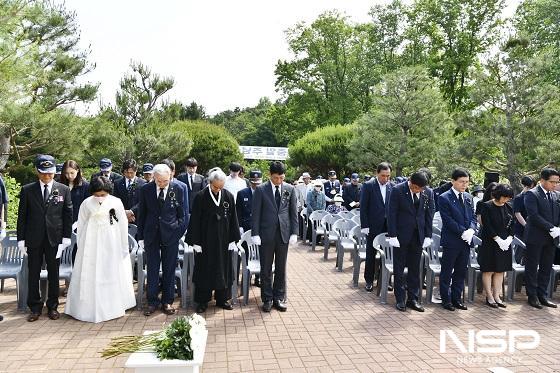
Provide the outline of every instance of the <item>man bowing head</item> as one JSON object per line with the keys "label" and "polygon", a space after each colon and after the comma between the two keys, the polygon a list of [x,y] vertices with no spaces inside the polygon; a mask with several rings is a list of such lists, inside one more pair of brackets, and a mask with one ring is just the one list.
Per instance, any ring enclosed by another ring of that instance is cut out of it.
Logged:
{"label": "man bowing head", "polygon": [[[153,169],[155,182],[148,183],[143,186],[139,195],[138,221],[138,238],[140,247],[145,247],[147,270],[147,294],[148,306],[144,313],[147,316],[152,315],[161,303],[163,312],[168,315],[174,314],[175,310],[172,305],[174,298],[175,268],[177,263],[178,249],[180,238],[185,234],[189,218],[188,196],[184,188],[179,185],[177,181],[171,179],[171,170],[166,164],[158,164]],[[162,295],[161,302],[158,297],[160,289],[160,264],[162,271],[161,289]]]}
{"label": "man bowing head", "polygon": [[[255,244],[260,245],[259,250],[261,269],[261,298],[264,312],[270,312],[272,306],[283,312],[287,310],[285,295],[286,291],[286,268],[288,245],[297,243],[298,222],[297,211],[297,198],[294,187],[284,182],[285,174],[285,167],[283,163],[275,161],[270,164],[270,180],[256,188],[253,196],[252,215],[252,239]],[[272,286],[272,267],[274,261],[275,267],[274,283]]]}

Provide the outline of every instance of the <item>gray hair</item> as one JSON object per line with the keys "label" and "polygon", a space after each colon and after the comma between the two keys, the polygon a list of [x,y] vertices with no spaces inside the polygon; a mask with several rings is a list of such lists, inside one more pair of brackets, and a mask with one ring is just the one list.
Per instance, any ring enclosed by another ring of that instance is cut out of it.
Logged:
{"label": "gray hair", "polygon": [[171,175],[171,169],[165,164],[158,164],[154,166],[153,170],[154,176],[157,175]]}
{"label": "gray hair", "polygon": [[212,183],[212,182],[217,180],[221,181],[225,181],[227,176],[226,175],[219,167],[215,167],[208,172],[208,183]]}

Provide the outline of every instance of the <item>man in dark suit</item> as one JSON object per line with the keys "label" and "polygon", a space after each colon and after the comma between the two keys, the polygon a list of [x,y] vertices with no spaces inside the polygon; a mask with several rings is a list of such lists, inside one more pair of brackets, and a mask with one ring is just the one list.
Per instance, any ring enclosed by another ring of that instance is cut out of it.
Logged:
{"label": "man in dark suit", "polygon": [[[145,247],[147,267],[147,292],[148,306],[144,312],[147,317],[156,311],[160,303],[165,314],[170,315],[175,313],[173,306],[174,294],[175,272],[177,261],[179,241],[186,231],[188,222],[188,196],[184,189],[179,184],[180,182],[171,179],[172,172],[166,164],[159,164],[154,167],[154,181],[144,185],[139,196],[138,221],[138,231],[137,235],[140,247]],[[162,269],[161,289],[162,293],[161,303],[158,298],[159,290],[159,274],[160,264]]]}
{"label": "man in dark suit", "polygon": [[539,309],[543,306],[557,308],[556,304],[547,299],[547,292],[556,246],[554,241],[560,236],[560,209],[558,196],[554,189],[560,183],[560,174],[556,169],[546,168],[541,171],[539,185],[525,193],[524,201],[527,214],[527,223],[524,230],[526,247],[526,262],[525,267],[526,289],[529,305]]}
{"label": "man in dark suit", "polygon": [[41,268],[44,260],[47,266],[48,276],[48,297],[46,302],[49,318],[55,320],[59,318],[58,308],[59,282],[59,259],[63,249],[71,244],[71,240],[73,213],[70,189],[65,185],[54,181],[54,176],[56,171],[54,158],[49,155],[39,155],[36,160],[36,167],[38,174],[38,181],[24,186],[21,191],[18,211],[17,232],[18,246],[23,253],[27,253],[29,270],[27,303],[31,311],[27,319],[31,322],[36,321],[42,313],[43,303],[39,291],[39,284]]}
{"label": "man in dark suit", "polygon": [[362,186],[360,197],[360,217],[362,232],[367,235],[366,258],[364,273],[366,284],[365,290],[369,292],[373,291],[373,283],[375,271],[375,260],[376,252],[373,246],[373,240],[379,234],[387,231],[387,206],[393,185],[390,180],[392,167],[389,163],[383,162],[377,166],[377,177],[373,178]]}
{"label": "man in dark suit", "polygon": [[[282,312],[287,310],[285,295],[286,291],[286,266],[288,250],[288,246],[297,243],[298,222],[297,211],[297,196],[294,187],[284,182],[285,174],[285,165],[280,162],[272,162],[269,169],[270,173],[270,180],[257,188],[253,196],[252,217],[252,239],[255,244],[260,245],[259,251],[261,267],[261,298],[263,302],[263,312],[270,312],[272,306]],[[273,261],[275,266],[274,284],[272,287],[272,269]]]}
{"label": "man in dark suit", "polygon": [[140,188],[146,183],[143,179],[136,176],[137,166],[136,162],[133,160],[125,160],[122,167],[123,177],[116,181],[114,188],[114,195],[122,201],[129,223],[135,223],[136,217],[138,213],[138,196]]}
{"label": "man in dark suit", "polygon": [[341,190],[341,183],[337,180],[337,176],[336,171],[332,170],[327,173],[329,178],[324,184],[324,191],[326,198],[327,206],[334,203],[333,199],[335,195],[340,194]]}
{"label": "man in dark suit", "polygon": [[452,175],[451,188],[439,196],[439,209],[442,221],[441,238],[441,244],[443,251],[441,260],[440,291],[443,307],[451,312],[458,308],[466,311],[467,307],[460,301],[464,285],[468,262],[470,255],[470,247],[477,223],[473,207],[472,197],[465,191],[468,187],[470,178],[469,174],[466,170],[459,168],[453,171]]}
{"label": "man in dark suit", "polygon": [[359,181],[360,181],[359,176],[356,172],[351,175],[351,182],[343,187],[342,195],[346,209],[350,211],[351,210],[360,207],[360,196],[362,185]]}
{"label": "man in dark suit", "polygon": [[179,175],[177,178],[188,186],[189,202],[189,207],[191,213],[192,211],[192,203],[195,195],[200,191],[207,186],[206,179],[201,175],[196,173],[198,165],[196,158],[188,158],[185,165],[186,172]]}
{"label": "man in dark suit", "polygon": [[112,162],[109,158],[104,158],[100,160],[99,164],[100,172],[96,173],[92,175],[91,180],[96,177],[101,176],[103,176],[108,177],[110,181],[114,184],[122,177],[121,175],[115,172],[112,172]]}
{"label": "man in dark suit", "polygon": [[[424,172],[417,172],[412,174],[409,180],[394,187],[391,192],[388,208],[388,230],[389,242],[393,248],[393,258],[395,282],[394,290],[396,301],[396,308],[400,311],[406,311],[406,306],[419,312],[424,312],[424,308],[418,303],[420,291],[419,269],[422,256],[422,249],[431,245],[432,227],[433,216],[435,207],[432,190],[426,188],[428,180]],[[407,289],[405,294],[404,273],[404,267],[408,267],[407,284]],[[405,296],[407,292],[407,300],[405,304]]]}

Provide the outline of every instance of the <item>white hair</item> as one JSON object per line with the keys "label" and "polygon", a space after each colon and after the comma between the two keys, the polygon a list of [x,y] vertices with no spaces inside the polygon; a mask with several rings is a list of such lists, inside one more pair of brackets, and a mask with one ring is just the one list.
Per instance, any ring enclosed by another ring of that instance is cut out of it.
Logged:
{"label": "white hair", "polygon": [[225,181],[227,176],[226,175],[219,167],[215,167],[208,172],[208,183],[211,183],[216,180],[223,181]]}
{"label": "white hair", "polygon": [[154,166],[153,170],[154,176],[157,175],[170,175],[171,173],[171,169],[165,164],[158,164]]}

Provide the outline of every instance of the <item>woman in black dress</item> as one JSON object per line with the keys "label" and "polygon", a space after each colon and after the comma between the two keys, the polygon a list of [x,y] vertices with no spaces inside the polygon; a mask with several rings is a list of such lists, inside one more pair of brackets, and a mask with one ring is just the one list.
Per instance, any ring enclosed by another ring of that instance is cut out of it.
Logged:
{"label": "woman in black dress", "polygon": [[486,293],[486,304],[493,308],[501,307],[505,309],[506,305],[500,300],[500,295],[502,288],[504,272],[512,270],[512,253],[510,246],[513,239],[513,210],[508,202],[513,198],[513,190],[509,185],[501,184],[497,184],[492,194],[492,200],[480,204],[480,209],[482,224],[481,236],[482,242],[478,255],[478,260],[482,274],[482,280],[484,289]]}

